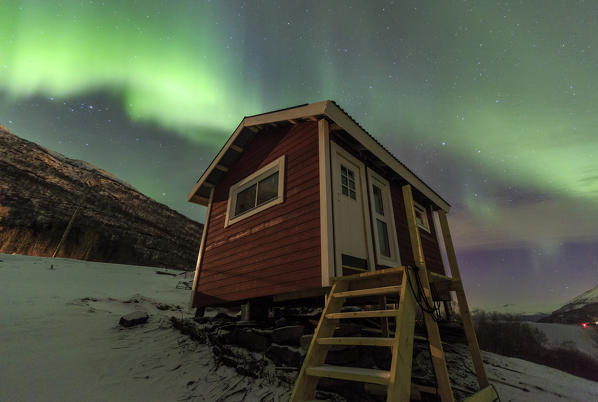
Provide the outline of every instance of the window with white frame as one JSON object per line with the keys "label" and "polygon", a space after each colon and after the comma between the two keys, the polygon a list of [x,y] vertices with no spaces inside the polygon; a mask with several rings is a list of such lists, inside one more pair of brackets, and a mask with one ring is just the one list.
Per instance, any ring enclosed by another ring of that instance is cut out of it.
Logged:
{"label": "window with white frame", "polygon": [[370,204],[375,246],[377,260],[379,265],[396,266],[400,265],[400,260],[394,216],[392,208],[392,202],[389,182],[368,168],[368,173]]}
{"label": "window with white frame", "polygon": [[284,201],[284,177],[285,157],[284,155],[230,187],[225,227],[236,222],[246,218]]}
{"label": "window with white frame", "polygon": [[414,202],[414,206],[416,221],[418,227],[428,232],[430,232],[430,228],[427,213],[426,208],[419,204]]}

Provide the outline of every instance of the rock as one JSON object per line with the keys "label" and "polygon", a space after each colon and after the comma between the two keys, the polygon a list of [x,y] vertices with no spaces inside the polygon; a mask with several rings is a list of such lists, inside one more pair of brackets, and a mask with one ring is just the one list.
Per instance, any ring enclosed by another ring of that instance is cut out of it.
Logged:
{"label": "rock", "polygon": [[57,256],[63,257],[123,264],[190,269],[195,265],[198,245],[201,239],[202,225],[147,197],[125,182],[120,180],[108,172],[83,161],[71,159],[26,140],[19,138],[0,126],[0,253],[42,256],[51,256],[61,238],[68,223],[81,199],[85,196],[84,204],[74,221],[70,232]]}
{"label": "rock", "polygon": [[303,335],[305,331],[305,327],[301,325],[297,325],[293,326],[287,326],[274,329],[272,333],[272,338],[273,342],[280,344],[287,345],[300,345],[300,339]]}
{"label": "rock", "polygon": [[266,356],[272,360],[275,364],[279,366],[283,366],[294,367],[299,368],[303,362],[303,355],[299,349],[287,346],[273,344],[266,350]]}
{"label": "rock", "polygon": [[[327,364],[338,365],[347,365],[354,364],[360,361],[360,357],[359,350],[355,348],[341,351],[329,351],[326,361]],[[366,365],[362,367],[367,367]]]}
{"label": "rock", "polygon": [[310,345],[314,334],[308,334],[301,336],[300,341],[300,346],[306,350],[310,348],[309,347]]}
{"label": "rock", "polygon": [[335,336],[338,337],[345,337],[356,336],[361,334],[361,326],[357,324],[353,323],[340,323],[335,332]]}
{"label": "rock", "polygon": [[182,333],[187,335],[194,340],[200,343],[206,343],[206,336],[205,332],[200,329],[196,324],[194,320],[190,319],[179,319],[174,316],[170,318],[173,327],[177,329]]}
{"label": "rock", "polygon": [[227,343],[231,343],[255,352],[263,352],[267,349],[271,342],[269,338],[265,336],[255,333],[252,329],[248,328],[236,328],[226,336]]}
{"label": "rock", "polygon": [[119,325],[126,327],[130,327],[147,322],[149,317],[147,313],[143,311],[136,311],[125,315],[120,318]]}

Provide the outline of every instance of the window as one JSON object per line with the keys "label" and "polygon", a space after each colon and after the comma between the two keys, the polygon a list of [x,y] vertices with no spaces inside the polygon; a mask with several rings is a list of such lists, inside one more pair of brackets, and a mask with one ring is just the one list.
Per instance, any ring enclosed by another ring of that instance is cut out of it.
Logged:
{"label": "window", "polygon": [[414,202],[414,207],[417,226],[422,229],[428,232],[430,232],[430,227],[429,225],[427,213],[425,208],[419,204]]}
{"label": "window", "polygon": [[238,221],[262,211],[272,206],[283,203],[284,173],[285,157],[283,156],[230,187],[225,227]]}
{"label": "window", "polygon": [[372,218],[375,245],[377,261],[379,265],[394,266],[400,265],[400,260],[398,248],[397,238],[391,199],[389,182],[376,174],[372,170],[368,169],[368,173],[370,200],[370,206]]}
{"label": "window", "polygon": [[341,165],[341,180],[342,194],[349,197],[354,200],[356,200],[355,183],[355,177],[354,172],[350,169],[346,168],[345,166]]}

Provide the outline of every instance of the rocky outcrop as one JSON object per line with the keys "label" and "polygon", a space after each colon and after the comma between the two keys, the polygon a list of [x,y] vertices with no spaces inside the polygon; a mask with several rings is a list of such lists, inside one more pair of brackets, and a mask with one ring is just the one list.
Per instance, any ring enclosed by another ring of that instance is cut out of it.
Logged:
{"label": "rocky outcrop", "polygon": [[83,161],[71,159],[16,136],[0,125],[0,252],[40,256],[51,256],[59,242],[71,217],[81,202],[81,208],[61,249],[57,256],[114,263],[154,266],[188,270],[194,267],[203,226],[142,194],[130,185],[118,179],[108,172]]}

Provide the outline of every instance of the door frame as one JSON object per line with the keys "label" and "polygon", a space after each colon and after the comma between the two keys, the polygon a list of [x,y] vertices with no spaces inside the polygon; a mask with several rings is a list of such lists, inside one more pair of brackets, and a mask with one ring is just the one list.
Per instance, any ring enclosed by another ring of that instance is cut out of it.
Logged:
{"label": "door frame", "polygon": [[[361,184],[360,189],[362,204],[363,225],[365,233],[367,259],[369,271],[375,271],[375,262],[371,229],[368,189],[368,184],[365,164],[345,150],[342,146],[333,141],[330,141],[331,158],[330,171],[330,176],[332,183],[331,192],[333,215],[333,227],[335,227],[336,220],[334,212],[334,208],[338,205],[334,200],[335,194],[335,174],[334,169],[339,155],[359,167],[359,176]],[[334,230],[334,248],[335,262],[334,277],[343,277],[341,250],[338,244],[339,239],[336,233],[336,227]]]}

